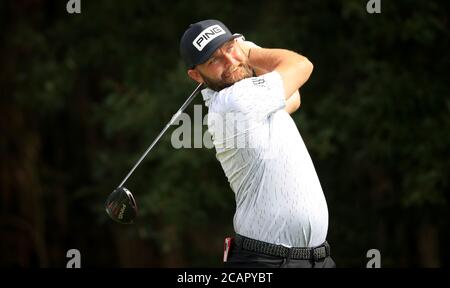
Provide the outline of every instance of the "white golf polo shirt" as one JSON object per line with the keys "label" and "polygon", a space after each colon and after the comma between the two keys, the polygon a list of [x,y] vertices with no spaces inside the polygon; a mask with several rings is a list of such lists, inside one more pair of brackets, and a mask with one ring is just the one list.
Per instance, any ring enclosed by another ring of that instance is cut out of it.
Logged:
{"label": "white golf polo shirt", "polygon": [[208,130],[211,134],[216,151],[216,155],[235,194],[236,210],[234,217],[234,226],[235,232],[244,236],[266,242],[293,247],[313,247],[322,244],[326,239],[328,224],[328,211],[326,201],[312,161],[294,121],[284,109],[286,105],[282,80],[280,74],[275,71],[261,76],[244,79],[218,92],[208,89],[201,90],[208,110]]}

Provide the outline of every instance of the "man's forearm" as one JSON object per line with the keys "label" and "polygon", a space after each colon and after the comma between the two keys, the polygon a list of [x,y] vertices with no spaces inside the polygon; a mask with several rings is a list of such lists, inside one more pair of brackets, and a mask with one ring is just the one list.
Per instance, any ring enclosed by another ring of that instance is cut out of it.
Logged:
{"label": "man's forearm", "polygon": [[298,58],[298,56],[302,57],[302,56],[288,50],[282,49],[273,49],[257,47],[252,47],[248,51],[248,57],[250,66],[254,67],[268,71],[273,71],[283,63],[286,59],[293,58]]}
{"label": "man's forearm", "polygon": [[250,47],[246,42],[242,42],[241,47],[248,57],[248,63],[251,67],[265,71],[272,71],[276,70],[282,77],[285,90],[285,98],[287,99],[307,81],[313,69],[312,63],[305,57],[292,51],[281,49],[270,49],[255,47]]}
{"label": "man's forearm", "polygon": [[[272,58],[276,57],[280,58],[280,55],[276,56],[277,55],[272,54],[268,61],[261,59],[253,59],[252,63],[249,60],[249,64],[252,68],[257,76],[259,76],[271,72],[281,64]],[[295,90],[293,94],[286,98],[286,105],[285,110],[290,114],[294,113],[299,108],[301,104],[301,100],[299,90]],[[262,48],[251,42],[242,40],[238,42],[240,43],[244,53],[250,58],[251,48]],[[294,52],[286,50],[281,51],[291,54],[295,54],[295,57],[301,56],[305,62],[310,62],[304,57]],[[269,49],[272,50],[279,50],[281,49]],[[255,63],[256,65],[251,66]],[[269,50],[268,48],[264,50]]]}
{"label": "man's forearm", "polygon": [[[287,99],[286,100],[286,105],[284,110],[291,114],[298,110],[301,104],[301,99],[299,91],[298,90]],[[271,71],[268,71],[252,67],[254,70],[256,75],[258,76],[263,75],[270,72]]]}
{"label": "man's forearm", "polygon": [[293,95],[286,100],[286,102],[285,111],[286,111],[290,114],[291,114],[298,110],[301,104],[301,99],[299,91],[296,91]]}

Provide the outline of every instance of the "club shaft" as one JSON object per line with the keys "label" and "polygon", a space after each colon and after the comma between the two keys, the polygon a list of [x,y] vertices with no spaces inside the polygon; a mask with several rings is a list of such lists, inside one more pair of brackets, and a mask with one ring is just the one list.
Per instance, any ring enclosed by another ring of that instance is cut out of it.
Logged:
{"label": "club shaft", "polygon": [[196,88],[191,94],[182,106],[173,116],[170,121],[164,128],[144,153],[139,159],[134,166],[119,185],[118,188],[122,187],[135,170],[140,164],[146,156],[156,144],[168,129],[178,118],[184,110],[192,101],[200,91],[202,88],[203,84],[199,84]]}

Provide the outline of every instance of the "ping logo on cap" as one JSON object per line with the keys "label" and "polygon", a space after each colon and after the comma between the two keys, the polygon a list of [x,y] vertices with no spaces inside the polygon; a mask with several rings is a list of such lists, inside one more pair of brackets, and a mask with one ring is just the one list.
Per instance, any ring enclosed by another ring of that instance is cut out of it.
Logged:
{"label": "ping logo on cap", "polygon": [[218,25],[213,25],[203,30],[194,40],[192,44],[198,49],[196,50],[202,51],[205,46],[210,42],[217,37],[221,35],[227,33]]}

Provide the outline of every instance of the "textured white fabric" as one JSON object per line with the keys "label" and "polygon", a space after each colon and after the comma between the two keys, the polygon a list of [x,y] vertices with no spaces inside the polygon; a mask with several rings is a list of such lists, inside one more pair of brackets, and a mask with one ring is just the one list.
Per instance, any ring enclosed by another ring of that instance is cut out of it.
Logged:
{"label": "textured white fabric", "polygon": [[328,211],[326,201],[312,161],[294,121],[284,109],[285,103],[283,83],[279,72],[272,72],[262,76],[244,79],[225,89],[218,92],[206,88],[202,92],[208,110],[208,130],[211,134],[216,151],[216,155],[235,194],[236,208],[234,219],[235,232],[244,236],[271,243],[297,247],[313,247],[322,244],[326,239],[328,224]]}

